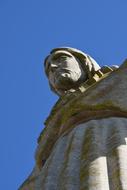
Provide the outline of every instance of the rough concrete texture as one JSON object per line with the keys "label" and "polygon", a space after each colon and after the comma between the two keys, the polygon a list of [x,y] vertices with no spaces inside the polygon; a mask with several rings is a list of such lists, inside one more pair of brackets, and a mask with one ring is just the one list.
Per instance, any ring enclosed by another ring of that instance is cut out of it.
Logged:
{"label": "rough concrete texture", "polygon": [[34,170],[31,174],[19,189],[22,190],[127,190],[127,64],[126,60],[122,66],[117,70],[104,75],[101,79],[89,86],[88,84],[86,91],[84,87],[83,90],[72,93],[65,94],[57,103],[54,107],[49,117],[45,123],[46,127],[40,135],[38,141],[38,145],[35,156],[36,162]]}

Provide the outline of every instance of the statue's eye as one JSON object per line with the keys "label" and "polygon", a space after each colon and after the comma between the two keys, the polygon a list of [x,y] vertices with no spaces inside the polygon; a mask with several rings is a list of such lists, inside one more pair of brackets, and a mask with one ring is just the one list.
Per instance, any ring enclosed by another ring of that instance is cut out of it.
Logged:
{"label": "statue's eye", "polygon": [[63,56],[65,55],[59,57],[64,59],[65,58],[66,60],[67,56]]}
{"label": "statue's eye", "polygon": [[59,59],[59,61],[63,61],[67,59],[67,56],[60,56]]}

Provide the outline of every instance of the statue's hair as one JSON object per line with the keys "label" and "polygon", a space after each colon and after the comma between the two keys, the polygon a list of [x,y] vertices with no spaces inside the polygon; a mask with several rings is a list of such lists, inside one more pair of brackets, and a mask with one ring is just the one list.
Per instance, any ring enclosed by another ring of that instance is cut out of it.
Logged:
{"label": "statue's hair", "polygon": [[[64,52],[66,51],[72,54],[79,62],[79,63],[84,71],[86,72],[87,76],[87,80],[93,77],[96,72],[96,71],[100,69],[100,67],[92,57],[87,54],[86,54],[79,50],[74,48],[66,47],[61,47],[53,49],[50,53],[46,58],[44,62],[45,66],[45,71],[48,77],[48,71],[46,65],[48,58],[54,53],[58,51],[64,51]],[[50,85],[51,89],[57,93],[55,89],[51,86],[51,83]]]}

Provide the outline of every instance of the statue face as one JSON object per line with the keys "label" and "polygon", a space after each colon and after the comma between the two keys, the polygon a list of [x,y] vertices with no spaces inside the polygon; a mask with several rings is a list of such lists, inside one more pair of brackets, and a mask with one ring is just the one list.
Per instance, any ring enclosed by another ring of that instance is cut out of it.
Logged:
{"label": "statue face", "polygon": [[49,81],[52,87],[56,89],[58,91],[66,91],[70,89],[76,88],[78,86],[87,78],[86,74],[83,70],[78,61],[72,54],[66,51],[57,51],[50,55],[46,63],[46,69],[47,67]]}

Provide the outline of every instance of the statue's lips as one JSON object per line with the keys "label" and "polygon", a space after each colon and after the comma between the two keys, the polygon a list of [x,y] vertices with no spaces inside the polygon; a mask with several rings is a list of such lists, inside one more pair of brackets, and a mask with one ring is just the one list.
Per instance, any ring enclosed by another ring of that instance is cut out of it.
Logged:
{"label": "statue's lips", "polygon": [[70,74],[72,72],[70,70],[66,69],[56,69],[55,74],[59,74],[59,75],[63,73],[67,73]]}
{"label": "statue's lips", "polygon": [[56,69],[56,72],[61,72],[59,73],[64,72],[70,73],[72,71],[68,69]]}
{"label": "statue's lips", "polygon": [[55,74],[55,78],[60,77],[68,77],[71,73],[71,71],[66,69],[59,69],[61,70],[56,70]]}

